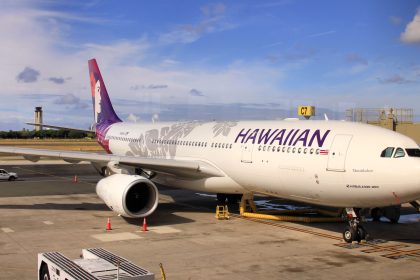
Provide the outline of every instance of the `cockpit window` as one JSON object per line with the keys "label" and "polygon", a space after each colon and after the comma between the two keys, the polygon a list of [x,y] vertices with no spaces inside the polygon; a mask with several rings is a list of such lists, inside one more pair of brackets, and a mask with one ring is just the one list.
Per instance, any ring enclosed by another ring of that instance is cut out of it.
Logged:
{"label": "cockpit window", "polygon": [[382,151],[381,156],[382,157],[392,157],[393,152],[395,148],[393,147],[390,147],[386,148],[386,149]]}
{"label": "cockpit window", "polygon": [[394,158],[404,157],[405,155],[405,153],[403,149],[401,148],[397,148],[395,153]]}
{"label": "cockpit window", "polygon": [[406,151],[408,155],[408,156],[413,157],[420,157],[420,149],[406,149]]}

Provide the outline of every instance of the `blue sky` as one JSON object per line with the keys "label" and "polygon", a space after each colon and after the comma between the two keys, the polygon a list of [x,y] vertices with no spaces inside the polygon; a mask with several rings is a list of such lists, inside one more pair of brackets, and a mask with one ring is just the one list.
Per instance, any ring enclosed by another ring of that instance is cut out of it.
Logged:
{"label": "blue sky", "polygon": [[21,129],[25,121],[32,120],[34,106],[44,106],[45,122],[62,125],[88,127],[92,119],[87,60],[93,57],[97,59],[116,109],[125,120],[150,121],[153,116],[161,120],[212,119],[262,119],[294,116],[298,104],[309,104],[328,109],[333,116],[341,117],[345,109],[353,107],[382,108],[397,107],[412,108],[420,116],[420,1],[300,1],[294,0],[244,1],[101,1],[3,0],[0,5],[0,33],[2,37],[0,48],[0,98],[9,101],[0,103],[0,129]]}

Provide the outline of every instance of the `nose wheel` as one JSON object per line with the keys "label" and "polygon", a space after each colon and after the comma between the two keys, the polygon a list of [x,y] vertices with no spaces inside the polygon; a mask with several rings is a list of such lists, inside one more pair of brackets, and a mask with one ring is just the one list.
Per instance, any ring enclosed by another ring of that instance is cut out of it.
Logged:
{"label": "nose wheel", "polygon": [[349,225],[347,226],[346,227],[343,233],[343,238],[347,243],[358,242],[362,242],[360,241],[365,240],[368,236],[367,232],[360,223],[360,217],[358,211],[352,208],[346,208],[346,211]]}

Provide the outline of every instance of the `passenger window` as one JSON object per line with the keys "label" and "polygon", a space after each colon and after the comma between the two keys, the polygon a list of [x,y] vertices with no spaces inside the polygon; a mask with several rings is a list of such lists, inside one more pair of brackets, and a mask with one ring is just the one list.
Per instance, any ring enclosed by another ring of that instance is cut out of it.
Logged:
{"label": "passenger window", "polygon": [[397,148],[395,153],[394,158],[404,157],[405,155],[405,153],[403,149],[401,148]]}
{"label": "passenger window", "polygon": [[258,151],[261,151],[261,144],[258,149]]}
{"label": "passenger window", "polygon": [[296,149],[297,148],[293,148],[292,152],[295,153]]}
{"label": "passenger window", "polygon": [[388,157],[388,158],[392,157],[392,155],[394,151],[395,148],[393,147],[387,147],[386,149],[382,151],[381,156],[382,157]]}
{"label": "passenger window", "polygon": [[286,147],[283,147],[282,150],[282,152],[285,152]]}
{"label": "passenger window", "polygon": [[280,152],[281,148],[280,145],[277,149],[277,152]]}
{"label": "passenger window", "polygon": [[308,149],[306,147],[304,150],[305,155],[306,154]]}
{"label": "passenger window", "polygon": [[310,150],[310,154],[313,154],[314,150],[314,148],[311,148]]}
{"label": "passenger window", "polygon": [[272,151],[273,152],[275,152],[276,149],[275,146],[273,146]]}
{"label": "passenger window", "polygon": [[299,148],[298,151],[298,153],[301,153],[302,149],[303,148]]}
{"label": "passenger window", "polygon": [[291,148],[289,146],[287,149],[288,154],[289,153]]}

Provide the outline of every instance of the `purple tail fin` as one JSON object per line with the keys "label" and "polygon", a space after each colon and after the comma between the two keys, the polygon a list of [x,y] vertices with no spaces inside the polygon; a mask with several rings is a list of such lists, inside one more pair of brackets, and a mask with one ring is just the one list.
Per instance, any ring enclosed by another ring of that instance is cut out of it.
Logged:
{"label": "purple tail fin", "polygon": [[121,122],[121,120],[117,115],[114,110],[112,105],[99,69],[97,63],[95,59],[88,60],[89,69],[89,73],[91,85],[91,90],[93,105],[95,125],[96,125],[96,136],[99,143],[110,153],[107,141],[105,139],[106,133],[111,125],[118,122]]}

